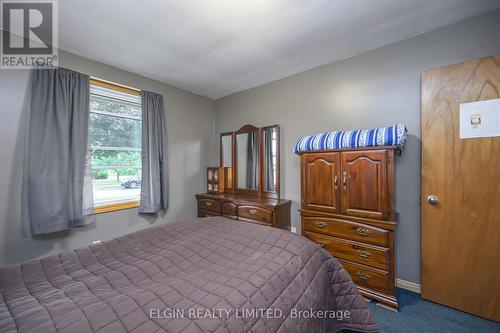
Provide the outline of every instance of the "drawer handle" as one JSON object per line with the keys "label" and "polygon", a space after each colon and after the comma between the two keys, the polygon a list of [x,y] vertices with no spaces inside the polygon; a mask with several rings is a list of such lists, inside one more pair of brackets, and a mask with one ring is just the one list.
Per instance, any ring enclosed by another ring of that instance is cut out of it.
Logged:
{"label": "drawer handle", "polygon": [[368,258],[372,255],[371,254],[369,251],[365,250],[358,250],[357,254],[358,254],[359,257],[364,258]]}
{"label": "drawer handle", "polygon": [[212,202],[206,202],[205,205],[209,207],[212,205]]}
{"label": "drawer handle", "polygon": [[327,224],[325,222],[321,221],[316,221],[315,224],[318,228],[325,228]]}
{"label": "drawer handle", "polygon": [[359,278],[363,280],[367,280],[371,279],[371,275],[367,273],[358,271],[356,273]]}
{"label": "drawer handle", "polygon": [[337,189],[338,182],[337,181],[337,175],[335,175],[334,178],[334,188]]}
{"label": "drawer handle", "polygon": [[358,235],[363,236],[367,236],[369,235],[369,231],[365,228],[361,228],[361,227],[356,230],[356,231]]}
{"label": "drawer handle", "polygon": [[252,216],[253,215],[257,214],[257,210],[255,209],[250,209],[249,212]]}
{"label": "drawer handle", "polygon": [[327,244],[323,241],[319,240],[316,240],[315,243],[316,243],[322,247],[323,248],[325,248]]}

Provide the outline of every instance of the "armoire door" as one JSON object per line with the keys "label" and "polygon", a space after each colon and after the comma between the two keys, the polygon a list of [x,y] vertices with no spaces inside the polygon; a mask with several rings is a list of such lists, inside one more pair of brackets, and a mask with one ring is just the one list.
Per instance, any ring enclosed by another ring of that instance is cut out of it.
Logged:
{"label": "armoire door", "polygon": [[[423,72],[421,85],[422,197],[422,262],[421,293],[423,298],[500,322],[500,136],[492,137],[460,138],[460,104],[495,99],[500,99],[500,55],[499,55]],[[488,119],[487,114],[493,115],[498,109],[487,107],[479,118],[484,126],[489,126],[494,119]],[[475,127],[474,114],[462,118],[463,124],[480,132],[481,126]]]}
{"label": "armoire door", "polygon": [[387,193],[388,189],[387,178],[387,154],[385,150],[369,150],[365,151],[350,151],[341,153],[342,159],[342,172],[341,176],[342,200],[342,214],[377,219],[385,219],[387,216],[387,208],[388,202]]}
{"label": "armoire door", "polygon": [[301,168],[302,172],[302,208],[330,213],[340,213],[340,153],[335,152],[331,153],[315,153],[302,155],[302,164]]}

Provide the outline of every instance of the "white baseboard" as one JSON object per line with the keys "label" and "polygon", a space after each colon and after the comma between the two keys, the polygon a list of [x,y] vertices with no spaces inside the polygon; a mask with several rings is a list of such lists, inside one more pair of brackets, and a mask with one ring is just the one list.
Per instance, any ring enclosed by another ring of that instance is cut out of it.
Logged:
{"label": "white baseboard", "polygon": [[400,279],[396,279],[395,283],[396,287],[408,290],[414,292],[419,293],[421,292],[421,288],[420,284],[415,283],[408,281]]}

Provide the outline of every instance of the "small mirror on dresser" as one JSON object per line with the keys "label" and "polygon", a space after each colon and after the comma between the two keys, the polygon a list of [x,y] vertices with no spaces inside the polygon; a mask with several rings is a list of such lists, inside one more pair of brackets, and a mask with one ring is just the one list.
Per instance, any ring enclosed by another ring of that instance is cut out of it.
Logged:
{"label": "small mirror on dresser", "polygon": [[245,190],[257,191],[259,187],[259,132],[257,128],[252,128],[248,127],[236,134],[236,160],[237,188]]}
{"label": "small mirror on dresser", "polygon": [[233,161],[233,132],[227,133],[221,133],[220,144],[220,165],[223,169],[224,174],[225,186],[226,191],[232,192],[233,186],[232,169]]}
{"label": "small mirror on dresser", "polygon": [[279,151],[278,147],[279,139],[279,126],[271,126],[262,128],[263,142],[263,150],[264,148],[263,157],[263,191],[271,194],[279,192],[278,184],[279,180],[278,172],[279,170]]}

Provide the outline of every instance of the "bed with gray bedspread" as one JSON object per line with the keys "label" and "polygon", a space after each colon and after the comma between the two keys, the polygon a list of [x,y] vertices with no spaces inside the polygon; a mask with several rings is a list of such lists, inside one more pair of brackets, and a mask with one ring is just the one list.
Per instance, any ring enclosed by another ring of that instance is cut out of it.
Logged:
{"label": "bed with gray bedspread", "polygon": [[[362,332],[376,332],[378,328],[366,305],[347,273],[335,259],[320,247],[301,236],[277,229],[215,217],[203,219],[178,221],[132,233],[110,241],[55,256],[0,268],[0,332],[213,332],[336,332],[344,329]],[[310,318],[311,314],[323,316],[330,319]]]}

